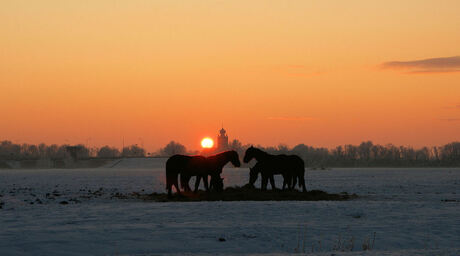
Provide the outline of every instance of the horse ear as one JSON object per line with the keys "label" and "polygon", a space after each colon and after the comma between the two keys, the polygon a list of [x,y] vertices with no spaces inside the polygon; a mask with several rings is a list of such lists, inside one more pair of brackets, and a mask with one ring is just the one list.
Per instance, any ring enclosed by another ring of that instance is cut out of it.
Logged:
{"label": "horse ear", "polygon": [[253,145],[251,145],[250,148],[253,148]]}

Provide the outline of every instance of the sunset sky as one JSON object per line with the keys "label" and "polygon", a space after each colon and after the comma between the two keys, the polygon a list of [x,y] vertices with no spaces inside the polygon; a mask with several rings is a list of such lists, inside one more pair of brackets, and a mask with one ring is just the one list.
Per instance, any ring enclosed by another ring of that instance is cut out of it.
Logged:
{"label": "sunset sky", "polygon": [[460,139],[460,56],[460,4],[459,0],[447,1],[266,1],[102,1],[36,1],[2,0],[0,4],[0,140],[7,139],[17,143],[58,143],[122,146],[123,136],[126,144],[143,144],[152,152],[174,139],[190,149],[199,149],[202,137],[215,137],[222,124],[228,132],[230,140],[236,138],[245,143],[268,145],[286,144],[292,146],[301,143],[316,146],[334,147],[340,144],[355,144],[371,139],[374,143],[419,146],[440,145]]}

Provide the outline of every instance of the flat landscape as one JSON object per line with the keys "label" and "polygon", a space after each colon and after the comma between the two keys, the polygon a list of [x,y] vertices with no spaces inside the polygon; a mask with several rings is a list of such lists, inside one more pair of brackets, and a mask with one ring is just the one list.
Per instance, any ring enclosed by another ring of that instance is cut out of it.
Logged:
{"label": "flat landscape", "polygon": [[[460,255],[460,168],[340,168],[328,170],[307,170],[307,190],[323,190],[328,193],[357,193],[357,198],[344,201],[268,201],[158,202],[136,198],[120,198],[119,195],[165,193],[164,172],[164,159],[125,159],[112,168],[78,169],[20,169],[0,170],[0,224],[0,250],[2,255],[135,255],[204,255],[261,254],[282,255],[300,253],[312,255]],[[226,187],[243,186],[248,182],[248,168],[225,168],[222,175]],[[277,185],[281,186],[281,179],[276,179]],[[260,178],[255,184],[259,187]]]}

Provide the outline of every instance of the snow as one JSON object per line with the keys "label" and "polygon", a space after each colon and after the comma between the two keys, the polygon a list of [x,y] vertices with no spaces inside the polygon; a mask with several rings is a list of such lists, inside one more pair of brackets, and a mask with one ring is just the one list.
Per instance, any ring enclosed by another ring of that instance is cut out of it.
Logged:
{"label": "snow", "polygon": [[[212,202],[160,203],[111,198],[111,194],[137,192],[145,193],[164,192],[164,160],[160,159],[142,163],[130,159],[111,168],[79,169],[0,170],[0,201],[4,204],[0,210],[0,255],[184,255],[229,255],[250,254],[286,255],[304,252],[315,255],[460,255],[460,168],[419,168],[415,169],[379,168],[343,169],[307,171],[307,189],[320,189],[331,193],[344,191],[360,195],[360,199],[349,201],[288,202]],[[223,174],[225,186],[244,185],[248,180],[248,168],[225,168]],[[372,251],[363,251],[363,243],[373,246]],[[69,204],[59,204],[65,200]]]}

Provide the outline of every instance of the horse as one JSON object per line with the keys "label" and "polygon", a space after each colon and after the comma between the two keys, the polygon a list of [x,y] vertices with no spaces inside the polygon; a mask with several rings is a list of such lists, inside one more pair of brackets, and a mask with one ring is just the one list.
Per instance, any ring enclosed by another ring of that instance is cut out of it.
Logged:
{"label": "horse", "polygon": [[235,167],[241,166],[238,155],[236,151],[227,151],[212,156],[206,157],[198,155],[199,156],[174,155],[169,158],[166,163],[166,188],[170,197],[172,190],[172,186],[176,187],[176,191],[180,194],[180,189],[178,185],[178,179],[179,173],[181,178],[181,186],[186,190],[190,190],[188,183],[192,176],[196,176],[195,191],[197,191],[201,179],[203,179],[204,184],[207,191],[209,190],[208,185],[208,175],[211,175],[211,183],[218,188],[223,187],[219,183],[223,184],[220,175],[224,166],[230,161]]}
{"label": "horse", "polygon": [[[203,180],[206,191],[213,188],[217,191],[221,191],[223,188],[223,179],[219,176],[222,172],[223,167],[230,161],[236,168],[241,166],[238,155],[236,151],[227,151],[211,156],[205,157],[209,167],[211,171],[208,175],[195,175],[192,171],[191,175],[187,173],[181,174],[181,185],[186,191],[190,191],[189,182],[191,176],[196,176],[195,187],[195,193],[198,189],[201,178]],[[211,177],[211,185],[208,189],[208,176],[209,174]]]}
{"label": "horse", "polygon": [[[254,187],[254,183],[255,183],[258,177],[258,174],[263,172],[263,171],[268,169],[271,168],[262,162],[257,162],[253,167],[249,168],[250,170],[250,177],[249,182],[248,184],[252,187]],[[289,177],[284,173],[279,173],[283,175],[283,185],[282,189],[284,190],[287,184],[289,188],[290,183],[287,182],[290,181],[290,177]],[[270,182],[272,189],[273,190],[277,189],[276,188],[273,175],[268,175],[268,178]],[[264,183],[264,182],[262,180],[261,185],[261,189]]]}
{"label": "horse", "polygon": [[302,187],[303,191],[306,192],[305,180],[304,175],[305,171],[303,159],[295,155],[272,155],[252,146],[246,150],[243,161],[247,163],[254,158],[256,159],[259,166],[256,165],[250,173],[250,181],[249,183],[253,185],[257,178],[258,173],[261,172],[262,178],[261,189],[265,191],[269,178],[273,189],[275,190],[273,176],[275,174],[282,174],[284,179],[283,184],[283,190],[287,184],[288,189],[295,188],[297,178],[299,181],[299,187]]}
{"label": "horse", "polygon": [[288,160],[289,164],[289,168],[293,168],[289,170],[293,170],[292,177],[292,182],[293,180],[292,188],[294,189],[298,179],[299,183],[299,188],[302,188],[303,193],[304,192],[308,191],[306,190],[305,177],[305,165],[303,159],[296,155],[287,155]]}

